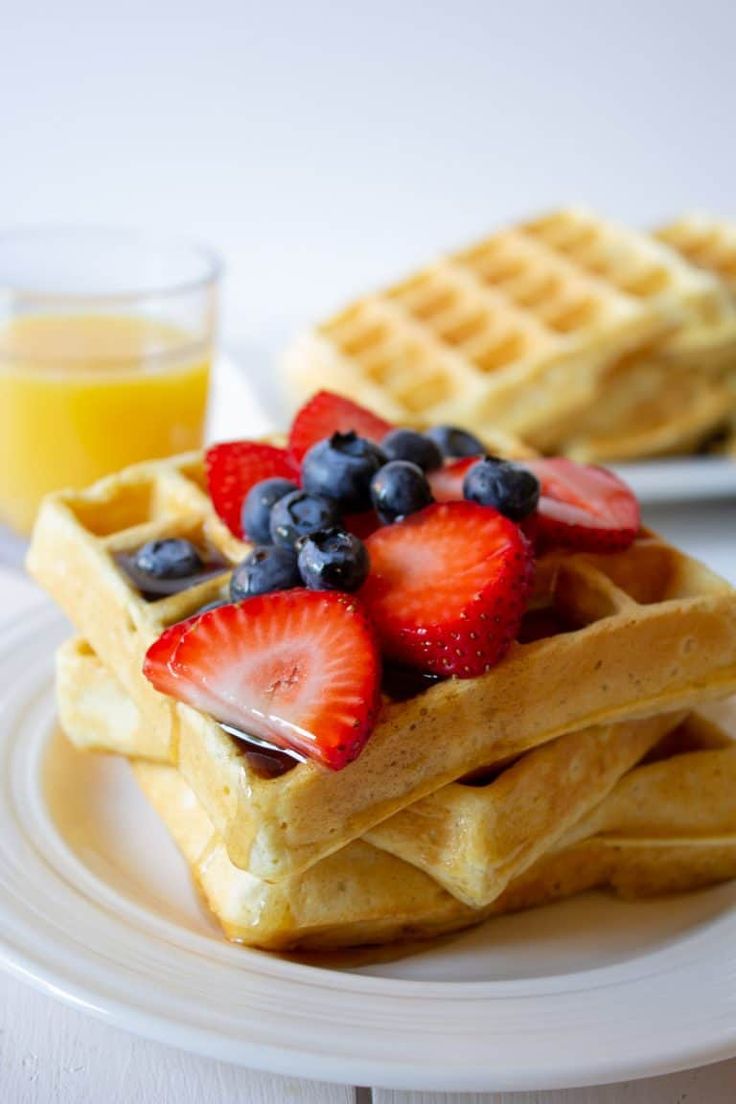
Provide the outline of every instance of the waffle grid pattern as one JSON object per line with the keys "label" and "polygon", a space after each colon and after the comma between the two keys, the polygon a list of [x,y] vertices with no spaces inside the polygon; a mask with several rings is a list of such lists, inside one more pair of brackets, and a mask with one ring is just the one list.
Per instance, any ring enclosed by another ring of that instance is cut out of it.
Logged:
{"label": "waffle grid pattern", "polygon": [[387,704],[362,755],[342,772],[329,772],[307,762],[270,781],[254,775],[236,742],[208,718],[155,692],[141,674],[142,655],[163,629],[214,599],[228,578],[211,579],[173,597],[147,603],[126,580],[115,557],[156,536],[184,534],[212,545],[232,564],[240,559],[246,547],[224,532],[203,489],[201,459],[191,456],[134,467],[85,491],[48,498],[39,517],[29,557],[30,570],[53,595],[141,711],[145,730],[156,733],[154,756],[166,751],[198,796],[236,864],[263,878],[276,879],[301,871],[400,810],[474,770],[593,724],[607,724],[690,707],[701,700],[736,690],[736,600],[728,584],[653,536],[643,536],[628,552],[615,556],[546,556],[539,561],[535,601],[537,620],[547,624],[531,643],[514,645],[504,662],[479,679],[444,682],[407,702]]}
{"label": "waffle grid pattern", "polygon": [[724,420],[723,366],[732,364],[736,350],[736,310],[716,268],[707,271],[662,241],[606,222],[580,209],[565,209],[505,231],[440,260],[381,293],[369,295],[295,341],[285,356],[285,371],[291,385],[302,395],[326,386],[357,398],[388,418],[405,423],[456,422],[482,430],[490,421],[519,433],[540,449],[566,452],[582,459],[611,459],[681,451],[693,446]]}

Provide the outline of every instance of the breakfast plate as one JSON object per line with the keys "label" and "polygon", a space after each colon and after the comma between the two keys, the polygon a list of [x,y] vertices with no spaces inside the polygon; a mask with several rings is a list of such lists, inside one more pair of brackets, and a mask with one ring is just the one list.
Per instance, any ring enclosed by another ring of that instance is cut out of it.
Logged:
{"label": "breakfast plate", "polygon": [[662,901],[626,903],[595,894],[491,922],[460,937],[410,951],[397,959],[382,954],[339,960],[293,960],[226,944],[196,897],[179,854],[136,787],[125,761],[75,752],[57,731],[53,699],[51,654],[69,630],[63,619],[45,606],[6,626],[0,646],[0,888],[0,960],[3,967],[52,995],[124,1029],[196,1052],[250,1067],[328,1080],[414,1089],[457,1090],[527,1090],[599,1083],[671,1071],[736,1055],[736,884]]}
{"label": "breakfast plate", "polygon": [[[215,440],[242,437],[244,411],[248,414],[248,432],[264,432],[283,423],[284,415],[294,404],[274,368],[280,359],[285,336],[260,344],[241,344],[229,350],[227,357],[223,357],[217,379],[219,389],[227,394],[228,401],[217,404],[218,418],[210,427],[210,439]],[[629,483],[640,502],[646,506],[651,505],[732,498],[736,498],[736,459],[728,456],[691,455],[687,456],[643,459],[639,461],[610,465],[616,472]]]}

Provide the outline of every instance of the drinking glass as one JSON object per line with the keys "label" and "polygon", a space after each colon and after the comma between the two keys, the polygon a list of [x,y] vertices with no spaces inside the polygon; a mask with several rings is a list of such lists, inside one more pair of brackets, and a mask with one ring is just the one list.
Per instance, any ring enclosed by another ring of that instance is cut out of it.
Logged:
{"label": "drinking glass", "polygon": [[199,448],[203,441],[221,265],[215,253],[185,241],[119,229],[59,228],[20,230],[0,234],[0,522],[19,533],[28,534],[39,502],[45,493],[60,488],[78,488],[134,462]]}

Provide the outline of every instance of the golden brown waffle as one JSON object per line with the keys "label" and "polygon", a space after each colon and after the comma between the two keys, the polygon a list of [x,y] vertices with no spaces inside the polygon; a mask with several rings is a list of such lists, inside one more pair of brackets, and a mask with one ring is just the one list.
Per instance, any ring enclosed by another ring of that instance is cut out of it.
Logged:
{"label": "golden brown waffle", "polygon": [[644,536],[626,552],[615,556],[545,556],[539,561],[535,605],[524,630],[545,638],[513,646],[503,662],[479,679],[442,682],[406,702],[386,704],[362,756],[338,773],[305,762],[278,778],[260,778],[238,742],[208,717],[155,692],[140,672],[144,652],[165,627],[189,615],[215,597],[223,583],[213,578],[167,599],[148,603],[127,580],[115,558],[154,537],[184,535],[213,548],[228,562],[239,560],[245,547],[224,532],[202,487],[201,460],[189,457],[137,466],[100,482],[88,491],[50,496],[40,511],[29,555],[29,570],[54,597],[142,711],[146,725],[154,728],[224,839],[233,862],[260,877],[278,879],[299,872],[407,806],[465,774],[584,727],[671,712],[736,690],[736,594],[726,582],[654,537]]}
{"label": "golden brown waffle", "polygon": [[[593,728],[565,735],[465,784],[452,783],[378,825],[366,834],[367,841],[419,867],[457,897],[474,907],[482,907],[499,895],[506,885],[559,839],[568,828],[593,808],[628,771],[682,719],[682,714],[667,715]],[[57,655],[57,698],[62,729],[79,749],[96,749],[130,756],[168,760],[167,749],[152,758],[151,743],[139,710],[85,641],[74,637],[59,648]]]}
{"label": "golden brown waffle", "polygon": [[736,299],[736,224],[700,213],[694,213],[682,217],[658,229],[654,234],[658,239],[674,249],[691,263],[719,277],[726,285]]}
{"label": "golden brown waffle", "polygon": [[679,746],[671,757],[636,768],[552,850],[542,855],[487,908],[475,911],[456,899],[420,870],[364,842],[354,842],[304,873],[273,884],[262,882],[231,864],[226,848],[191,790],[174,768],[152,763],[134,764],[137,779],[181,849],[206,900],[229,938],[270,949],[321,949],[427,938],[476,924],[491,915],[539,905],[597,887],[608,887],[624,897],[640,897],[690,890],[736,876],[736,750],[724,736],[701,745],[697,720],[690,732],[688,721],[681,730]]}
{"label": "golden brown waffle", "polygon": [[736,227],[701,215],[685,217],[657,231],[655,237],[677,251],[685,260],[721,281],[727,294],[724,301],[714,304],[706,314],[692,319],[652,353],[625,358],[604,378],[600,401],[583,414],[565,440],[565,451],[576,459],[601,461],[686,452],[695,448],[726,423],[736,403]]}
{"label": "golden brown waffle", "polygon": [[438,261],[399,284],[361,300],[297,340],[286,356],[285,369],[290,385],[299,396],[326,386],[358,399],[390,419],[406,423],[455,422],[481,430],[490,422],[519,432],[535,446],[553,450],[580,412],[588,410],[598,397],[603,374],[626,353],[650,345],[687,322],[696,326],[724,308],[720,282],[689,265],[666,246],[580,210],[564,210],[495,234],[480,243]]}
{"label": "golden brown waffle", "polygon": [[[692,264],[721,279],[729,291],[732,301],[736,304],[736,223],[718,219],[702,214],[693,214],[681,218],[657,231],[658,238],[676,250]],[[727,375],[731,396],[730,416],[727,420],[731,425],[730,451],[736,457],[736,325],[724,326],[723,351],[716,366]]]}
{"label": "golden brown waffle", "polygon": [[623,361],[603,383],[599,400],[591,411],[579,418],[577,424],[562,444],[562,452],[578,461],[602,463],[658,456],[679,455],[694,451],[722,427],[734,405],[734,395],[727,377],[708,371],[700,358],[670,363],[663,354],[660,358],[633,358]]}

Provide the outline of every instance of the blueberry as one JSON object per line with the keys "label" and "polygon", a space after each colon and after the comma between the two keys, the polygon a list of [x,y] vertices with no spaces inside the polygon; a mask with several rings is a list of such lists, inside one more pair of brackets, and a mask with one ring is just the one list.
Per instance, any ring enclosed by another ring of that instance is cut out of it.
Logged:
{"label": "blueberry", "polygon": [[521,466],[491,457],[487,457],[471,467],[464,478],[463,491],[465,499],[487,506],[492,506],[511,520],[520,521],[536,510],[540,493],[540,483],[533,473]]}
{"label": "blueberry", "polygon": [[294,549],[281,546],[267,545],[254,547],[235,569],[231,577],[230,586],[230,599],[235,602],[257,595],[291,588],[302,585],[297,565],[297,557]]}
{"label": "blueberry", "polygon": [[371,484],[372,502],[381,522],[389,524],[421,509],[433,501],[432,493],[424,473],[416,464],[402,460],[388,462],[374,477]]}
{"label": "blueberry", "polygon": [[135,554],[133,561],[134,569],[146,578],[166,580],[188,578],[202,569],[203,563],[199,553],[191,542],[182,538],[170,538],[147,542]]}
{"label": "blueberry", "polygon": [[437,444],[430,437],[410,429],[393,429],[382,440],[381,447],[389,460],[406,460],[418,465],[423,471],[431,471],[438,468],[442,465],[442,454]]}
{"label": "blueberry", "polygon": [[359,512],[369,507],[370,480],[387,460],[379,446],[351,431],[347,433],[337,433],[314,444],[304,457],[301,474],[303,487],[312,494],[324,495],[335,500],[344,511]]}
{"label": "blueberry", "polygon": [[443,425],[431,428],[427,432],[427,436],[436,444],[443,456],[450,458],[470,457],[477,455],[482,455],[485,450],[481,441],[471,433],[457,427]]}
{"label": "blueberry", "polygon": [[242,507],[242,527],[249,540],[262,544],[271,543],[270,526],[270,517],[272,508],[279,499],[297,489],[297,483],[284,478],[274,477],[257,482],[247,494]]}
{"label": "blueberry", "polygon": [[339,521],[339,513],[337,505],[333,500],[322,495],[309,493],[305,490],[296,490],[278,500],[271,511],[270,534],[272,541],[277,545],[293,547],[298,538],[318,530],[335,526]]}
{"label": "blueberry", "polygon": [[337,527],[314,533],[299,540],[298,565],[303,583],[312,590],[326,590],[355,591],[362,585],[368,573],[369,565],[368,555],[364,544],[355,536]]}

